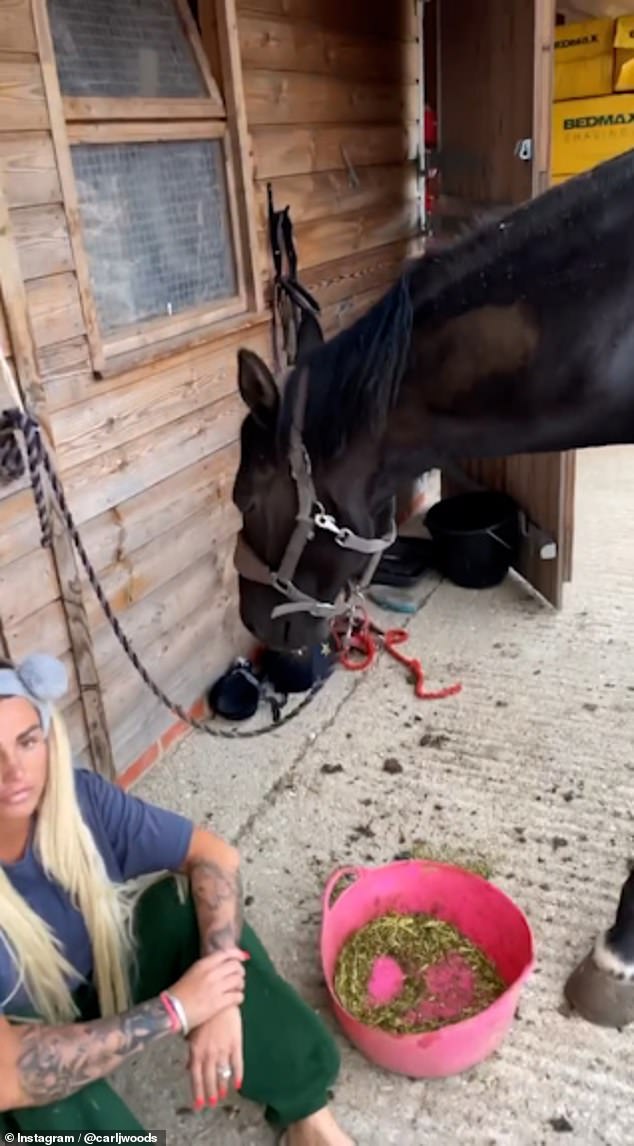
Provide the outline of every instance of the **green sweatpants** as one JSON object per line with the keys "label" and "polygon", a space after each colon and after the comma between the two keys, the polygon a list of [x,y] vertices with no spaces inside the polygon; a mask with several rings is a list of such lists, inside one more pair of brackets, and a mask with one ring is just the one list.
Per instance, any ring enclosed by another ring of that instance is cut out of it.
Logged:
{"label": "green sweatpants", "polygon": [[[243,1026],[244,1076],[241,1095],[265,1108],[266,1118],[280,1129],[321,1109],[328,1101],[328,1093],[339,1072],[339,1057],[336,1045],[318,1017],[279,975],[254,932],[246,925],[240,943],[252,958],[245,964],[246,978],[245,998],[242,1007]],[[166,878],[151,886],[140,899],[137,913],[138,959],[135,985],[135,1002],[146,1001],[168,988],[200,957],[200,942],[195,911],[191,897],[181,902],[174,879]],[[30,1134],[76,1133],[81,1131],[139,1133],[161,1127],[143,1127],[106,1080],[98,1080],[67,1098],[46,1106],[23,1108],[0,1115],[0,1142],[7,1132]],[[79,992],[77,998],[85,1021],[97,1017],[94,992]],[[137,1069],[143,1070],[142,1058]]]}

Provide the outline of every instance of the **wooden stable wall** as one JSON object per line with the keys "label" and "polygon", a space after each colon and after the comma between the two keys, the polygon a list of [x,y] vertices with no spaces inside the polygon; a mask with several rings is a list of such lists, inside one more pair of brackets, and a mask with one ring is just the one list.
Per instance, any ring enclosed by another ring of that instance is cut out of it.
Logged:
{"label": "wooden stable wall", "polygon": [[[238,621],[232,553],[238,520],[229,496],[237,459],[237,431],[243,411],[236,391],[236,350],[246,344],[270,360],[270,313],[224,323],[170,354],[97,380],[92,372],[83,310],[44,81],[52,61],[39,53],[32,8],[39,0],[0,0],[0,210],[8,224],[0,227],[0,280],[7,318],[0,314],[0,339],[24,390],[50,436],[58,469],[87,550],[116,614],[152,676],[177,702],[189,707],[248,640]],[[325,330],[331,334],[369,306],[394,278],[404,257],[415,249],[420,228],[415,158],[419,146],[416,21],[412,0],[361,5],[352,0],[251,0],[237,5],[239,40],[223,65],[235,74],[235,89],[223,92],[255,180],[257,211],[250,219],[251,243],[260,247],[262,281],[270,279],[264,212],[266,180],[273,179],[276,205],[291,204],[303,280],[322,302]],[[175,718],[151,696],[117,643],[63,533],[58,532],[54,551],[43,550],[30,489],[25,481],[0,489],[0,645],[15,658],[39,648],[64,658],[72,681],[65,708],[76,758],[107,772],[110,748],[116,775],[152,760]],[[199,0],[198,14],[212,71],[221,74],[213,4]]]}
{"label": "wooden stable wall", "polygon": [[316,296],[323,309],[323,326],[330,335],[365,311],[395,278],[404,258],[420,248],[420,192],[416,161],[420,142],[420,7],[411,0],[367,0],[362,4],[355,0],[237,0],[239,39],[256,190],[258,234],[265,282],[270,279],[271,263],[266,230],[266,184],[271,180],[276,208],[290,204],[302,281]]}
{"label": "wooden stable wall", "polygon": [[[237,618],[232,555],[237,519],[229,498],[237,456],[236,436],[243,410],[236,392],[236,350],[243,343],[268,357],[270,343],[267,316],[142,367],[97,382],[91,372],[85,328],[56,161],[30,5],[26,0],[0,0],[0,183],[9,208],[10,228],[23,282],[17,281],[10,304],[19,311],[23,292],[45,404],[60,474],[87,550],[122,625],[152,675],[180,704],[191,705],[246,641]],[[65,707],[77,757],[89,761],[87,726],[76,675],[77,650],[71,650],[67,613],[62,606],[56,562],[39,544],[39,528],[30,492],[22,483],[0,491],[0,616],[8,650],[17,658],[37,647],[64,658],[73,682]],[[83,574],[80,588],[117,772],[127,769],[175,720],[152,698],[117,643]],[[14,350],[5,325],[0,327],[5,350]]]}

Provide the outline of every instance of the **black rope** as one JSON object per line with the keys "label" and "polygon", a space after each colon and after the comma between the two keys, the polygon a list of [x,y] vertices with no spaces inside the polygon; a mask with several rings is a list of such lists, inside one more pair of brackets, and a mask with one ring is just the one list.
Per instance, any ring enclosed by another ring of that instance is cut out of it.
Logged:
{"label": "black rope", "polygon": [[0,431],[0,482],[5,485],[22,478],[25,472],[24,460],[19,440],[13,429],[9,428]]}
{"label": "black rope", "polygon": [[[0,480],[9,481],[22,477],[28,471],[40,525],[41,543],[44,548],[51,548],[53,535],[43,476],[45,472],[55,502],[95,594],[116,637],[128,658],[146,685],[158,700],[190,727],[215,737],[230,739],[256,737],[277,729],[296,717],[308,705],[323,686],[326,678],[319,680],[297,706],[283,718],[274,712],[273,723],[262,728],[245,731],[233,729],[212,729],[208,723],[193,719],[182,706],[172,701],[155,682],[144,667],[113,612],[86,551],[68,505],[64,491],[42,438],[37,420],[29,412],[14,408],[3,411],[0,420]],[[26,455],[26,467],[17,435],[23,435]]]}

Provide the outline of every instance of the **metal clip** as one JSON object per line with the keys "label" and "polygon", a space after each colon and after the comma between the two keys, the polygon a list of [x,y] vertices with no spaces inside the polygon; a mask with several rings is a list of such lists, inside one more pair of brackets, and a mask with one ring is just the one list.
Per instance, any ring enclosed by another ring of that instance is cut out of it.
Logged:
{"label": "metal clip", "polygon": [[315,527],[334,534],[338,538],[342,531],[336,522],[333,516],[321,509],[316,512],[314,518]]}

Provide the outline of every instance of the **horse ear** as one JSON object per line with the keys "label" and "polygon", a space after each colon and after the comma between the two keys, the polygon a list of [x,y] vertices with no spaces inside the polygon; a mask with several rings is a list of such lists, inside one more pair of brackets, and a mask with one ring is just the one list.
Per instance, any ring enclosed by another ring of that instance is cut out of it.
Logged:
{"label": "horse ear", "polygon": [[299,362],[324,343],[324,336],[319,322],[315,316],[307,312],[303,313],[298,333],[297,344],[297,361]]}
{"label": "horse ear", "polygon": [[279,409],[279,394],[273,375],[263,360],[255,352],[241,347],[238,352],[238,386],[242,398],[254,417],[260,424],[267,426],[276,420]]}

